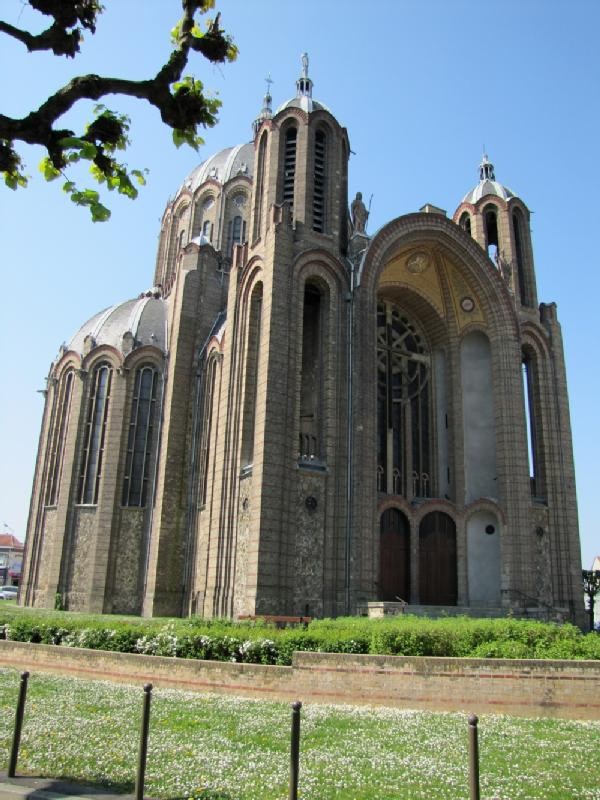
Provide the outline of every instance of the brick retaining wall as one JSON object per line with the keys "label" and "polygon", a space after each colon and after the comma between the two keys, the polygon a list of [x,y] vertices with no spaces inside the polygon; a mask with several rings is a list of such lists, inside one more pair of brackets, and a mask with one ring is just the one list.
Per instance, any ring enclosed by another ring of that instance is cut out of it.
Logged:
{"label": "brick retaining wall", "polygon": [[294,653],[293,666],[285,667],[193,660],[128,654],[22,643],[0,640],[0,665],[30,670],[75,675],[80,677],[140,683],[152,682],[154,686],[223,693],[272,700],[364,704],[416,709],[588,719],[600,719],[600,662],[443,658],[310,653]]}

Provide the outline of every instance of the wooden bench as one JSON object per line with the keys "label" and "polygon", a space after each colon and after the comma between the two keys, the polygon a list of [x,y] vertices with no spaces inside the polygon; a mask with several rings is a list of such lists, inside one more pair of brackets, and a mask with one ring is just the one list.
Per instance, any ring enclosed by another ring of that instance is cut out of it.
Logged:
{"label": "wooden bench", "polygon": [[241,621],[263,621],[278,628],[284,628],[288,626],[299,625],[308,626],[313,617],[305,616],[272,615],[266,614],[264,615],[240,615],[237,619]]}

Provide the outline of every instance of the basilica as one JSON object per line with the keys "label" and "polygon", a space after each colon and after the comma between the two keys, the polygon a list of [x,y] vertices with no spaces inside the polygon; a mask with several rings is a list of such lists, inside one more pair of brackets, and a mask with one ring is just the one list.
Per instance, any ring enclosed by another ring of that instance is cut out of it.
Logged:
{"label": "basilica", "polygon": [[60,350],[50,369],[29,518],[20,602],[28,606],[151,616],[345,615],[404,609],[437,613],[442,609],[479,616],[511,613],[581,623],[583,616],[577,512],[565,365],[556,303],[538,303],[528,208],[521,198],[496,180],[493,163],[484,155],[477,184],[463,196],[452,216],[432,204],[391,220],[371,235],[363,196],[348,197],[349,136],[331,111],[315,99],[305,55],[293,97],[274,110],[268,91],[249,142],[222,150],[198,166],[183,182],[163,214],[154,276],[139,296],[94,314]]}

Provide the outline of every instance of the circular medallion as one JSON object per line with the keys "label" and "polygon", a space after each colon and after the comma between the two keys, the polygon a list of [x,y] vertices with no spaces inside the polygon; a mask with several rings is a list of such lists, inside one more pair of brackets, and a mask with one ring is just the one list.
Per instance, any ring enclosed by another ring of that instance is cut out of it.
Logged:
{"label": "circular medallion", "polygon": [[429,266],[429,256],[423,252],[416,252],[407,259],[406,267],[409,272],[413,274],[422,274]]}
{"label": "circular medallion", "polygon": [[471,297],[466,296],[461,299],[460,304],[463,311],[469,313],[473,311],[475,307],[474,301]]}

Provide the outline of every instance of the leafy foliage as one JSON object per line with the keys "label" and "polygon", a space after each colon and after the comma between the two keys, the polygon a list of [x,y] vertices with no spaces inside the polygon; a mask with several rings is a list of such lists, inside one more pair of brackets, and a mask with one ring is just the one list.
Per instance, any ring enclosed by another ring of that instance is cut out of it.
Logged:
{"label": "leafy foliage", "polygon": [[[99,104],[94,109],[94,118],[81,134],[56,127],[56,122],[80,100],[97,100],[108,94],[131,96],[152,104],[159,110],[162,121],[173,129],[173,141],[177,147],[186,144],[196,149],[204,142],[198,133],[198,127],[211,127],[216,124],[220,101],[205,94],[203,83],[191,75],[183,75],[191,51],[199,53],[214,64],[236,59],[237,50],[230,37],[220,28],[220,14],[201,27],[199,18],[214,6],[214,0],[182,0],[183,16],[171,32],[173,48],[169,58],[152,79],[137,81],[88,75],[76,77],[50,97],[38,108],[21,119],[14,119],[0,114],[0,170],[6,186],[14,190],[27,185],[28,179],[23,170],[23,163],[15,147],[16,142],[42,145],[48,154],[40,162],[40,171],[48,182],[64,176],[63,189],[77,205],[88,207],[93,221],[105,221],[111,213],[101,202],[99,191],[87,188],[81,189],[64,174],[71,166],[82,161],[90,161],[90,174],[99,185],[133,199],[139,194],[136,186],[145,185],[146,170],[130,169],[117,155],[129,146],[130,119]],[[104,8],[97,0],[28,0],[29,6],[54,20],[42,34],[34,35],[0,20],[0,31],[23,43],[29,51],[46,50],[58,56],[75,57],[80,51],[83,29],[95,34],[98,17]]]}
{"label": "leafy foliage", "polygon": [[77,615],[67,612],[34,611],[5,605],[0,610],[0,637],[18,641],[176,657],[250,663],[290,665],[295,651],[390,655],[491,658],[600,659],[600,635],[593,633],[584,635],[574,626],[510,619],[445,618],[436,620],[408,615],[391,619],[373,620],[358,618],[314,620],[306,627],[277,628],[260,621],[235,623],[227,620],[206,620],[198,618],[166,620]]}

